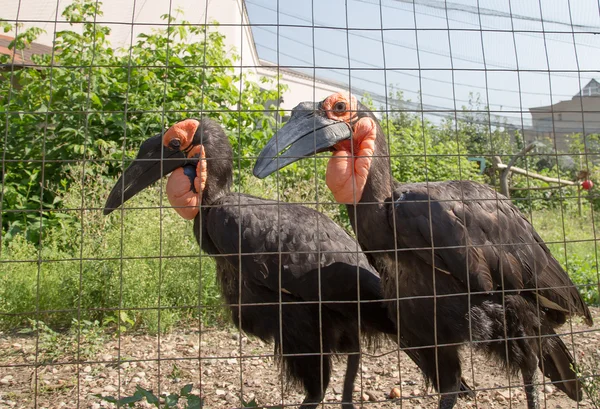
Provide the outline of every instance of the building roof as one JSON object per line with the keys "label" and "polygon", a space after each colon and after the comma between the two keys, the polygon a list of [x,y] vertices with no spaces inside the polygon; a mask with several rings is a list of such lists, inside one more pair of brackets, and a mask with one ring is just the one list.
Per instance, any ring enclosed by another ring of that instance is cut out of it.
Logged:
{"label": "building roof", "polygon": [[573,98],[586,97],[600,97],[600,83],[595,79],[593,79],[588,82],[588,84],[583,87]]}
{"label": "building roof", "polygon": [[52,54],[52,47],[33,42],[23,50],[17,50],[9,48],[11,43],[14,39],[14,37],[4,35],[0,35],[0,55],[7,55],[11,57],[11,61],[10,65],[34,66],[35,64],[32,60],[32,55],[37,55]]}

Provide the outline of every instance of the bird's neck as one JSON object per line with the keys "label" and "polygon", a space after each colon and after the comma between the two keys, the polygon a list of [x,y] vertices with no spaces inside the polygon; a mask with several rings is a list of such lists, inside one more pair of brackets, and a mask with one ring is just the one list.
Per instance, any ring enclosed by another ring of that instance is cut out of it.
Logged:
{"label": "bird's neck", "polygon": [[216,188],[215,187],[211,188],[209,186],[203,191],[202,198],[202,205],[210,205],[225,195],[230,193],[230,189]]}
{"label": "bird's neck", "polygon": [[202,193],[202,205],[210,205],[224,196],[230,194],[233,176],[231,172],[227,172],[223,174],[219,174],[215,173],[211,174],[209,169],[206,185]]}
{"label": "bird's neck", "polygon": [[388,225],[388,218],[387,209],[385,203],[392,195],[392,189],[396,181],[391,177],[389,152],[387,146],[384,135],[381,131],[376,142],[375,148],[367,180],[359,202],[356,205],[352,204],[347,204],[348,215],[352,226],[359,242],[363,248],[372,250],[385,248],[381,247],[386,243],[377,243],[368,232],[372,231],[373,226],[379,226],[382,228]]}
{"label": "bird's neck", "polygon": [[385,135],[380,127],[377,123],[376,126],[373,151],[368,171],[368,176],[358,203],[373,203],[375,202],[382,203],[392,195],[392,188],[394,181],[391,176],[391,164],[388,146]]}

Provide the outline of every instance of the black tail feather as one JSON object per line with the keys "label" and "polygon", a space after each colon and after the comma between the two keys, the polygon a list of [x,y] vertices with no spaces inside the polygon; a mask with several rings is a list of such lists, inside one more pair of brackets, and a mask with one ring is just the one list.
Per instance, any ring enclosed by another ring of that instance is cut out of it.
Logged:
{"label": "black tail feather", "polygon": [[[566,394],[572,399],[576,401],[581,401],[583,397],[582,387],[581,383],[577,380],[577,375],[575,371],[575,363],[573,358],[567,347],[559,337],[557,336],[551,338],[547,338],[548,340],[543,347],[542,358],[539,363],[540,368],[546,377],[550,378],[555,386]],[[555,335],[554,331],[549,328],[549,333]]]}

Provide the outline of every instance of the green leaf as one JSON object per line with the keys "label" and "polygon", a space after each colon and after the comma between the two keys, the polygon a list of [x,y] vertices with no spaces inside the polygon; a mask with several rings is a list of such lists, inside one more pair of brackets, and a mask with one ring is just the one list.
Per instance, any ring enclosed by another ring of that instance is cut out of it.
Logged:
{"label": "green leaf", "polygon": [[180,398],[179,395],[175,394],[171,394],[167,395],[169,396],[165,395],[165,403],[168,408],[171,408],[176,407]]}
{"label": "green leaf", "polygon": [[193,384],[188,384],[181,388],[180,394],[181,396],[185,396],[189,395],[193,388]]}
{"label": "green leaf", "polygon": [[242,399],[241,399],[243,407],[248,408],[257,408],[258,406],[258,405],[255,398],[254,398],[249,402],[247,402]]}
{"label": "green leaf", "polygon": [[93,93],[90,93],[90,100],[96,105],[100,108],[102,108],[102,104],[100,99],[97,94]]}
{"label": "green leaf", "polygon": [[136,385],[136,393],[139,393],[146,398],[147,402],[151,404],[155,404],[155,405],[159,403],[159,398],[150,391],[146,390],[138,385]]}
{"label": "green leaf", "polygon": [[115,404],[118,404],[119,402],[117,399],[111,396],[103,396],[100,394],[96,394],[92,395],[104,401]]}
{"label": "green leaf", "polygon": [[140,395],[137,394],[137,391],[133,396],[121,398],[116,405],[120,406],[125,405],[130,405],[130,407],[133,403],[138,402],[144,399],[144,397]]}
{"label": "green leaf", "polygon": [[199,397],[195,395],[188,395],[187,398],[187,409],[201,409],[203,406],[203,400]]}

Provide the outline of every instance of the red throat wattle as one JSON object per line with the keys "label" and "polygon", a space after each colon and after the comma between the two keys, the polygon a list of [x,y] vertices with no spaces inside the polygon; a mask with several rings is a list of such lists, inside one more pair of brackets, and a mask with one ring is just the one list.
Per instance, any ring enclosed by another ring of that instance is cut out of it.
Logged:
{"label": "red throat wattle", "polygon": [[[199,160],[196,169],[196,175],[193,181],[193,186],[188,176],[184,172],[184,168],[181,167],[172,172],[168,180],[166,187],[167,196],[170,204],[181,217],[187,220],[194,219],[199,211],[199,206],[202,200],[202,193],[205,187],[207,178],[207,168],[204,148],[201,144],[191,148],[187,153],[187,157],[192,158],[197,157]],[[185,120],[174,125],[166,132],[163,138],[163,142],[167,147],[174,138],[180,140],[180,149],[185,149],[189,148],[199,124],[198,120]]]}
{"label": "red throat wattle", "polygon": [[332,192],[336,201],[343,204],[352,204],[360,201],[367,180],[374,151],[376,135],[376,125],[372,118],[365,117],[357,121],[353,129],[353,136],[352,140],[343,141],[333,146],[336,149],[328,163],[326,177],[326,184]]}

